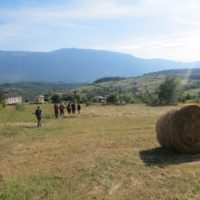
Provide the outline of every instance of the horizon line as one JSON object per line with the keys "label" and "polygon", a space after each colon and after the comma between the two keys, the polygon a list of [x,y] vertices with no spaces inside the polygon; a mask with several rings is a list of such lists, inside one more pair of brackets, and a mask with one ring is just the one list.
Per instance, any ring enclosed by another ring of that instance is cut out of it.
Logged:
{"label": "horizon line", "polygon": [[0,52],[19,52],[36,53],[50,53],[62,50],[86,50],[97,51],[101,51],[113,53],[117,53],[131,56],[139,59],[152,60],[161,60],[177,62],[186,63],[195,63],[200,61],[198,60],[193,60],[189,61],[177,60],[165,58],[157,57],[148,57],[136,56],[133,54],[126,52],[117,51],[113,50],[109,50],[97,48],[86,48],[70,47],[62,47],[64,48],[60,48],[52,50],[11,50],[3,49],[5,50],[0,49]]}

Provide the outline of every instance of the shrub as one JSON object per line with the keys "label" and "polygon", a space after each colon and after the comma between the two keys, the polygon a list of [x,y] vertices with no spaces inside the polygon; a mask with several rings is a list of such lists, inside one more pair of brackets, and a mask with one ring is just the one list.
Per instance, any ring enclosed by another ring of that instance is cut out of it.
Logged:
{"label": "shrub", "polygon": [[0,105],[2,105],[2,107],[5,107],[5,97],[3,92],[1,90],[0,92]]}
{"label": "shrub", "polygon": [[61,101],[61,99],[59,95],[57,94],[53,94],[55,95],[52,95],[51,99],[52,103],[60,103]]}
{"label": "shrub", "polygon": [[24,111],[25,109],[25,105],[23,104],[16,104],[15,109],[19,111]]}
{"label": "shrub", "polygon": [[179,82],[177,78],[169,76],[170,77],[166,77],[165,81],[162,83],[160,85],[157,92],[159,103],[161,105],[172,105],[176,103],[179,97],[181,92]]}
{"label": "shrub", "polygon": [[116,94],[112,94],[108,96],[107,99],[107,103],[115,104],[118,103],[118,96]]}

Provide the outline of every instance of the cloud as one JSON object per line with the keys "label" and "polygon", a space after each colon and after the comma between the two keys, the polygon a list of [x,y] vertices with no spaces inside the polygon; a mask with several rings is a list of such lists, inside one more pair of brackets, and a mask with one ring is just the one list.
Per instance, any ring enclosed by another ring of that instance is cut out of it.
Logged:
{"label": "cloud", "polygon": [[[84,47],[85,41],[85,37],[81,36],[82,30],[89,37],[91,42],[84,48],[96,48],[107,49],[131,53],[141,57],[159,57],[180,60],[195,60],[200,58],[198,54],[200,50],[200,5],[199,0],[108,0],[80,0],[66,1],[62,0],[56,1],[45,1],[45,3],[34,3],[40,1],[32,1],[28,4],[21,1],[20,6],[13,8],[8,8],[0,9],[0,43],[5,45],[14,41],[17,46],[17,40],[28,42],[30,47],[32,38],[40,42],[41,38],[51,41],[54,34],[57,38],[64,35],[68,31],[72,31],[70,36],[77,35],[80,31],[80,38],[69,38],[69,40],[80,41],[79,47]],[[104,25],[109,22],[110,28],[112,31],[112,23],[119,24],[119,26],[114,28],[112,33],[108,31]],[[134,31],[135,22],[138,24],[137,29],[138,34],[131,36]],[[129,25],[123,31],[122,28],[124,23]],[[49,41],[48,45],[42,42],[41,46],[45,49],[45,45],[50,46]],[[94,30],[99,30],[103,35],[97,34]],[[108,37],[111,38],[108,43],[105,38]],[[124,34],[129,39],[124,39]],[[31,44],[35,49],[36,44]],[[51,50],[58,47],[52,46]],[[156,30],[152,31],[153,27]]]}
{"label": "cloud", "polygon": [[36,7],[24,6],[16,10],[12,9],[5,12],[3,10],[1,11],[2,15],[12,19],[20,19],[40,21],[58,20],[81,19],[94,19],[113,18],[123,16],[129,16],[132,10],[128,6],[121,4],[117,3],[117,1],[112,0],[108,1],[104,0],[99,1],[95,0],[91,1],[92,0],[87,0],[85,1],[80,1],[80,3],[74,7],[64,3],[61,5],[49,5]]}
{"label": "cloud", "polygon": [[200,21],[196,21],[196,19],[194,20],[187,20],[183,18],[177,18],[176,17],[175,22],[179,24],[192,26],[195,27],[200,27]]}
{"label": "cloud", "polygon": [[9,24],[11,23],[7,24],[0,25],[0,44],[6,42],[8,39],[9,41],[9,38],[17,36],[16,35],[16,31],[17,33],[19,29],[18,28],[15,24]]}
{"label": "cloud", "polygon": [[[118,0],[81,0],[71,4],[64,2],[57,5],[55,4],[36,5],[32,5],[26,4],[16,9],[1,10],[1,18],[5,18],[16,21],[28,21],[38,23],[47,23],[56,21],[77,20],[101,20],[105,19],[107,20],[112,19],[118,20],[122,18],[141,17],[153,17],[157,16],[161,18],[167,18],[174,19],[174,21],[179,23],[185,19],[185,22],[189,18],[194,18],[200,19],[200,15],[199,11],[200,7],[198,0],[161,0],[144,0],[132,1],[132,3],[124,3],[124,1]],[[178,22],[177,18],[179,18],[179,22]]]}
{"label": "cloud", "polygon": [[122,52],[126,52],[137,56],[139,57],[148,58],[162,58],[175,60],[180,61],[194,61],[199,60],[200,56],[199,57],[200,43],[200,29],[199,32],[192,32],[185,34],[169,36],[164,35],[152,37],[148,37],[138,38],[134,39],[130,38],[126,41],[122,41],[122,42],[118,44],[114,44],[110,49],[110,50],[114,50],[114,49]]}

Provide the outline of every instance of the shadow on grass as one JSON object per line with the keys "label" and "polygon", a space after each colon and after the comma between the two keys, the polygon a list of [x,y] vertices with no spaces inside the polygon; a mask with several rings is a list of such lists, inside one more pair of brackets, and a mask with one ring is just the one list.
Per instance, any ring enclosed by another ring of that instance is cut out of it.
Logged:
{"label": "shadow on grass", "polygon": [[145,150],[140,151],[139,154],[141,159],[145,164],[147,166],[158,166],[163,167],[166,165],[180,164],[184,163],[188,163],[198,161],[200,161],[200,154],[182,154],[172,151],[166,149],[161,147],[158,147],[156,148]]}
{"label": "shadow on grass", "polygon": [[17,128],[29,129],[33,129],[37,128],[37,124],[36,123],[32,125],[26,125],[14,126],[12,127]]}
{"label": "shadow on grass", "polygon": [[12,128],[13,129],[18,128],[22,128],[29,129],[36,128],[37,127],[37,123],[35,122],[36,123],[28,122],[14,122],[12,123],[7,123],[5,126],[5,128]]}

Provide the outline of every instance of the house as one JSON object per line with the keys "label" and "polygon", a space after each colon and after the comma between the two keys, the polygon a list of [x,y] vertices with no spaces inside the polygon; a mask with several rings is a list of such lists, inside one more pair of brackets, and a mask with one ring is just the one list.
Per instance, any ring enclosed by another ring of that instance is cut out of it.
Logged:
{"label": "house", "polygon": [[41,104],[45,103],[44,98],[44,96],[43,95],[39,95],[37,96],[36,97],[36,102],[40,104]]}
{"label": "house", "polygon": [[95,96],[94,99],[99,103],[103,103],[103,104],[107,103],[107,97],[103,96]]}
{"label": "house", "polygon": [[22,102],[22,96],[20,94],[14,93],[9,93],[5,94],[5,101],[7,105],[12,105],[21,104]]}

